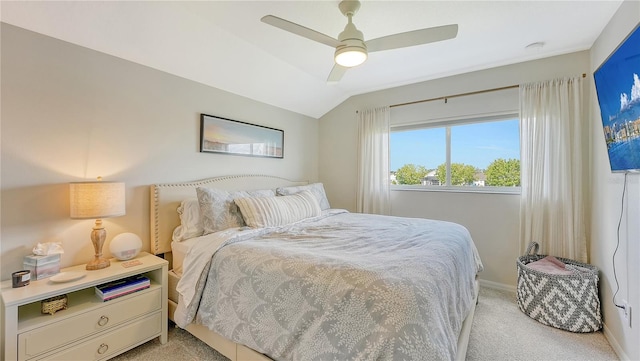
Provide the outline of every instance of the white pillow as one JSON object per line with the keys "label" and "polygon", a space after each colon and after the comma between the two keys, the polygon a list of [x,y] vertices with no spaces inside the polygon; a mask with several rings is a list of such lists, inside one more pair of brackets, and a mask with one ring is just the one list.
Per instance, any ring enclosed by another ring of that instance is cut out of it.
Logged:
{"label": "white pillow", "polygon": [[247,225],[253,228],[286,225],[303,219],[320,215],[322,211],[314,195],[309,191],[303,191],[292,195],[278,197],[236,198],[235,202],[239,208]]}
{"label": "white pillow", "polygon": [[308,185],[298,186],[284,187],[280,187],[276,189],[276,194],[282,196],[291,195],[306,190],[310,191],[316,198],[320,206],[321,210],[325,210],[331,208],[328,200],[322,183],[314,183]]}
{"label": "white pillow", "polygon": [[183,200],[177,210],[180,218],[181,224],[175,228],[172,237],[173,241],[180,242],[191,238],[198,237],[203,235],[203,228],[200,216],[199,203],[197,198]]}
{"label": "white pillow", "polygon": [[205,235],[211,233],[234,227],[241,227],[246,225],[238,208],[234,202],[234,198],[251,197],[275,197],[275,191],[269,190],[237,191],[233,192],[212,188],[197,187],[196,191],[198,198],[199,206],[203,229]]}

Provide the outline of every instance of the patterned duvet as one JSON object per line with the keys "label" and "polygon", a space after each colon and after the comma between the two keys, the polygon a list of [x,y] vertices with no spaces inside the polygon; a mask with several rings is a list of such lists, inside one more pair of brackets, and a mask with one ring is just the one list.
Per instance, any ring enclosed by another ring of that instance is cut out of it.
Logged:
{"label": "patterned duvet", "polygon": [[208,258],[191,268],[197,282],[179,284],[178,291],[183,292],[175,321],[182,327],[191,322],[200,323],[233,341],[243,344],[276,360],[449,360],[455,358],[458,334],[474,299],[476,273],[482,270],[482,264],[468,231],[458,224],[439,221],[330,211],[323,216],[272,229],[224,231],[214,235],[216,245],[193,250],[191,258]]}

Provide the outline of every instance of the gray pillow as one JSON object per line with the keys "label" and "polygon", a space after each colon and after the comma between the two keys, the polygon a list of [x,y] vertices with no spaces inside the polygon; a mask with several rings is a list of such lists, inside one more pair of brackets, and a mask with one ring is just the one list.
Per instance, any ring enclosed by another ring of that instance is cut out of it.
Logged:
{"label": "gray pillow", "polygon": [[234,201],[235,198],[258,197],[275,197],[275,192],[271,190],[235,191],[231,192],[219,189],[198,187],[196,190],[204,234],[208,234],[234,227],[241,227],[246,225],[238,208]]}

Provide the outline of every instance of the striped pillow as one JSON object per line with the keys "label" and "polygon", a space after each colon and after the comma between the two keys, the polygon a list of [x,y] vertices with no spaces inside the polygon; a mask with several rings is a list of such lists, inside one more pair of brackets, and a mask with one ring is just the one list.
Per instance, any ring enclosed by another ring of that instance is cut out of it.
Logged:
{"label": "striped pillow", "polygon": [[274,226],[280,226],[295,222],[307,218],[317,216],[321,214],[320,206],[315,196],[310,191],[303,191],[292,195],[273,197],[237,198],[234,200],[240,211],[247,225],[254,228]]}
{"label": "striped pillow", "polygon": [[276,189],[276,194],[279,196],[284,196],[294,194],[304,190],[309,190],[316,198],[322,210],[330,209],[330,205],[326,195],[325,190],[322,183],[315,183],[311,184],[300,186],[280,187]]}

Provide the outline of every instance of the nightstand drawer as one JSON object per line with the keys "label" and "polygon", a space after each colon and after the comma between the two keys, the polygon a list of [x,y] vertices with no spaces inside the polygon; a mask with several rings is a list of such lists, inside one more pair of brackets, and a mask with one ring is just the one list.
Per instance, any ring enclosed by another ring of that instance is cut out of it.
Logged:
{"label": "nightstand drawer", "polygon": [[106,330],[139,316],[161,309],[161,290],[159,288],[149,291],[143,291],[127,296],[121,300],[114,300],[106,302],[100,307],[87,312],[69,317],[34,330],[23,333],[18,336],[18,345],[19,359],[28,359],[65,344],[90,336],[95,333]]}
{"label": "nightstand drawer", "polygon": [[160,335],[162,328],[162,313],[159,311],[154,314],[132,323],[121,326],[83,342],[75,346],[68,348],[61,352],[39,358],[38,360],[59,360],[63,361],[76,360],[90,361],[91,360],[100,360],[111,357],[120,352],[128,349],[156,335]]}

